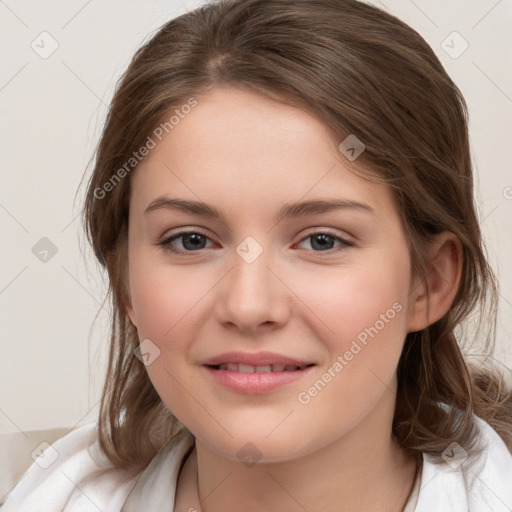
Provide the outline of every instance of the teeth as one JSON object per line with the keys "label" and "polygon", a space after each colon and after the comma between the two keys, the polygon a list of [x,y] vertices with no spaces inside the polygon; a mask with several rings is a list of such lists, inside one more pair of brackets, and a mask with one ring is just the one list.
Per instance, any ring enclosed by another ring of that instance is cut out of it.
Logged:
{"label": "teeth", "polygon": [[304,368],[294,365],[287,365],[279,364],[267,365],[255,366],[243,364],[231,363],[223,363],[219,365],[219,370],[236,371],[242,373],[250,373],[271,372],[294,371]]}
{"label": "teeth", "polygon": [[259,366],[255,367],[254,371],[257,372],[271,372],[272,370],[271,364],[266,366]]}
{"label": "teeth", "polygon": [[251,373],[255,372],[255,367],[248,365],[243,364],[239,364],[238,367],[238,371],[242,373]]}

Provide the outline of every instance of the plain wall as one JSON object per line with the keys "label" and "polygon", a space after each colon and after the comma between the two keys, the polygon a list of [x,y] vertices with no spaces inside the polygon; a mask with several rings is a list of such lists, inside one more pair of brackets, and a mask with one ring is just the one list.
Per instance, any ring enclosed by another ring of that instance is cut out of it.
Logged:
{"label": "plain wall", "polygon": [[[109,316],[105,282],[82,233],[80,214],[84,185],[74,198],[95,145],[116,83],[139,44],[167,20],[201,3],[164,0],[88,2],[84,0],[67,1],[25,2],[12,0],[0,3],[0,35],[2,46],[0,73],[0,135],[1,153],[0,220],[3,238],[0,256],[0,309],[2,333],[0,367],[0,433],[73,426],[94,420],[97,414],[107,355]],[[491,261],[501,283],[500,311],[495,359],[508,375],[512,366],[512,241],[512,174],[511,170],[512,80],[512,2],[492,0],[415,0],[370,2],[395,14],[418,31],[429,42],[468,102],[479,213]],[[470,46],[456,59],[443,49],[444,40],[456,51],[462,40],[446,38],[456,30]],[[30,45],[42,52],[51,50],[51,38],[39,35],[46,30],[58,44],[56,52],[44,59]],[[46,263],[34,254],[45,249],[49,250]]]}

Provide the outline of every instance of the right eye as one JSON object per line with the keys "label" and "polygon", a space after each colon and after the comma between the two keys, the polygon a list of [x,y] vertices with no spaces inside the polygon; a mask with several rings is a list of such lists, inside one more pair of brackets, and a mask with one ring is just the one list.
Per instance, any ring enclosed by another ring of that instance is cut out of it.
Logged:
{"label": "right eye", "polygon": [[[206,234],[199,231],[183,231],[165,238],[161,241],[158,244],[168,251],[175,253],[184,253],[197,252],[204,249],[203,243],[210,238]],[[182,239],[182,245],[183,249],[176,249],[172,244],[175,240]]]}

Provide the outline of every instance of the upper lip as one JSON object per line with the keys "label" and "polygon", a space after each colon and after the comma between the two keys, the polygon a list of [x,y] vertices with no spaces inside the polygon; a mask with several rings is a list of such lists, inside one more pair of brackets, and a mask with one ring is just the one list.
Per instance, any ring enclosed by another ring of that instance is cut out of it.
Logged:
{"label": "upper lip", "polygon": [[238,363],[255,366],[277,365],[279,364],[288,365],[305,366],[313,364],[311,361],[299,360],[281,354],[270,352],[263,352],[253,353],[238,351],[234,351],[225,353],[215,356],[203,361],[202,365],[218,365],[224,363]]}

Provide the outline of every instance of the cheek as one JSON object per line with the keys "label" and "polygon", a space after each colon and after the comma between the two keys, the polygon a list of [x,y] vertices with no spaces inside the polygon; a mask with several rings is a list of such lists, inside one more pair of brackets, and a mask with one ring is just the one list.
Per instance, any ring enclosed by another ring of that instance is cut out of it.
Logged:
{"label": "cheek", "polygon": [[319,328],[315,335],[323,341],[329,355],[320,377],[326,384],[317,381],[305,384],[313,388],[303,387],[302,403],[312,403],[311,412],[318,414],[331,403],[340,403],[344,406],[340,412],[333,415],[333,426],[338,421],[350,421],[343,411],[353,411],[352,421],[359,418],[358,414],[363,415],[375,404],[387,387],[391,388],[406,333],[406,300],[408,292],[408,282],[407,261],[397,261],[390,258],[354,266],[341,270],[337,279],[319,279],[315,288],[308,287],[308,305],[323,322],[316,322]]}
{"label": "cheek", "polygon": [[137,326],[140,337],[158,340],[164,340],[173,336],[174,331],[180,329],[187,324],[189,315],[193,315],[194,306],[199,300],[201,296],[200,286],[193,286],[188,277],[188,273],[178,269],[174,271],[168,266],[148,261],[147,265],[141,260],[135,259],[130,264],[130,287],[133,306],[137,320]]}
{"label": "cheek", "polygon": [[[191,398],[183,391],[183,384],[190,381],[188,365],[184,364],[190,336],[195,324],[194,309],[204,292],[198,287],[191,286],[188,274],[178,269],[173,271],[169,266],[152,263],[143,264],[140,260],[130,265],[130,284],[133,306],[137,320],[137,329],[140,341],[148,339],[158,347],[159,355],[145,368],[154,387],[166,405],[174,411],[189,411]],[[184,293],[187,289],[193,293]],[[185,412],[184,418],[188,418]]]}
{"label": "cheek", "polygon": [[406,332],[405,300],[408,292],[407,272],[399,271],[400,267],[361,268],[354,267],[335,283],[326,279],[322,294],[318,289],[316,294],[309,294],[311,308],[322,321],[316,324],[324,326],[316,334],[326,347],[328,355],[321,370],[311,382],[305,382],[297,400],[308,414],[306,418],[323,418],[325,428],[335,432],[342,426],[347,429],[354,425],[369,413],[388,389],[392,389],[396,366],[400,356]]}
{"label": "cheek", "polygon": [[351,265],[333,277],[332,269],[323,277],[318,275],[313,288],[310,279],[305,280],[303,296],[306,304],[321,322],[317,320],[316,324],[325,327],[324,334],[330,339],[331,348],[344,348],[347,342],[363,333],[360,337],[364,338],[365,329],[377,324],[377,329],[383,332],[401,332],[404,326],[405,301],[408,291],[407,273],[404,268],[381,265]]}
{"label": "cheek", "polygon": [[197,332],[205,296],[214,284],[205,273],[201,274],[191,266],[171,266],[161,262],[154,262],[155,258],[146,257],[146,259],[134,257],[130,262],[130,288],[133,306],[137,321],[137,329],[140,342],[148,339],[158,347],[159,355],[146,369],[150,378],[159,394],[165,398],[166,403],[178,407],[187,403],[182,401],[184,395],[179,384],[191,379],[188,373],[191,367],[186,362],[189,358],[190,345]]}

